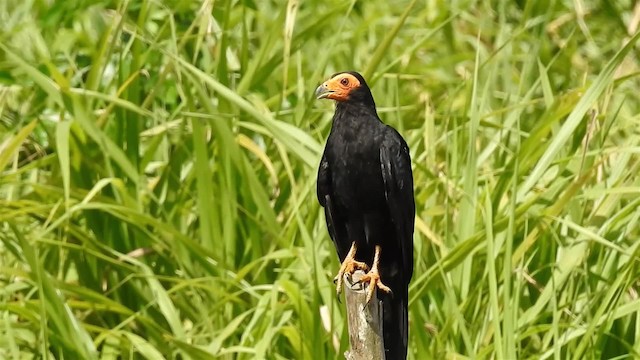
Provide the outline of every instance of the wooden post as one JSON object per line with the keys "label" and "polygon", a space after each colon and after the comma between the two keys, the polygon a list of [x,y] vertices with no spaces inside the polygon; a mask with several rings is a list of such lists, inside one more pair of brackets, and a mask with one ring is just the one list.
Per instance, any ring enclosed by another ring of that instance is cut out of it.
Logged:
{"label": "wooden post", "polygon": [[366,303],[366,291],[369,284],[358,284],[357,281],[364,275],[364,271],[358,270],[351,277],[345,274],[344,283],[345,300],[347,309],[348,325],[350,345],[350,349],[344,353],[347,360],[385,360],[383,336],[382,330],[383,324],[382,304],[375,292],[368,306]]}

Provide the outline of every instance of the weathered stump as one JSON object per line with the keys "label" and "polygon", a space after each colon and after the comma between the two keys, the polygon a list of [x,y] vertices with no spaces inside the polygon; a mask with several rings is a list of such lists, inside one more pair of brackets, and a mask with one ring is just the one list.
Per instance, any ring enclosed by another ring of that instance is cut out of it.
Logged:
{"label": "weathered stump", "polygon": [[345,274],[344,281],[344,286],[345,300],[347,309],[350,349],[344,353],[347,360],[384,360],[383,323],[382,303],[377,296],[377,290],[368,305],[366,303],[366,294],[369,283],[357,283],[360,278],[364,275],[363,271],[358,270],[351,276]]}

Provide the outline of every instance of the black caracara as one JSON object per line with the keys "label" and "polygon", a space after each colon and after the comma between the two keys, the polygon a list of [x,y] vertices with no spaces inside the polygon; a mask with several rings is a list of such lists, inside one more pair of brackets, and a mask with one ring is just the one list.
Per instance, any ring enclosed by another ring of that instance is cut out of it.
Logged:
{"label": "black caracara", "polygon": [[343,72],[334,75],[316,89],[317,99],[335,99],[336,107],[331,130],[319,167],[317,183],[317,194],[320,204],[324,207],[328,229],[342,264],[336,278],[337,294],[341,292],[343,275],[361,269],[368,272],[362,281],[369,283],[368,302],[375,290],[379,288],[383,304],[383,329],[386,360],[406,359],[408,336],[408,287],[413,271],[413,236],[415,209],[412,172],[409,150],[405,141],[395,129],[384,124],[378,117],[373,96],[363,77],[358,72]]}

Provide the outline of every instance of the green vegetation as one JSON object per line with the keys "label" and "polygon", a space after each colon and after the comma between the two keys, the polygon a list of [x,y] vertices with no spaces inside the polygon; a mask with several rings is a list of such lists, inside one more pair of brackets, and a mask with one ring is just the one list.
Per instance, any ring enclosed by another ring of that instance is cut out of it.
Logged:
{"label": "green vegetation", "polygon": [[356,69],[369,78],[383,120],[401,130],[412,150],[416,189],[415,273],[410,293],[410,359],[623,359],[640,357],[639,247],[640,243],[640,83],[637,39],[640,9],[634,1],[545,0],[541,1],[287,1],[0,0],[0,358],[119,359],[340,359],[348,345],[344,308],[335,297],[332,279],[339,266],[315,194],[316,165],[331,123],[332,105],[313,100],[315,86],[335,71]]}

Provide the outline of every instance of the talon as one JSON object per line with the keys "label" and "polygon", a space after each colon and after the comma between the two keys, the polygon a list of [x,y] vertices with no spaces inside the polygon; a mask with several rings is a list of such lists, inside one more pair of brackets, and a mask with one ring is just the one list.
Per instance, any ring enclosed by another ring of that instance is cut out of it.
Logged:
{"label": "talon", "polygon": [[393,296],[393,292],[389,287],[382,283],[379,273],[378,267],[380,259],[380,246],[376,244],[375,250],[373,266],[369,272],[360,278],[359,282],[364,283],[368,282],[369,283],[367,291],[366,304],[369,304],[370,301],[376,288]]}
{"label": "talon", "polygon": [[334,279],[334,283],[336,284],[336,294],[338,299],[342,291],[343,284],[344,274],[352,275],[356,270],[368,271],[368,266],[364,262],[356,261],[355,258],[356,248],[356,244],[354,241],[347,255],[343,261],[341,265],[340,269],[337,275]]}
{"label": "talon", "polygon": [[368,273],[363,276],[360,280],[361,283],[369,283],[367,291],[366,302],[368,304],[372,298],[376,288],[377,288],[386,293],[393,295],[392,290],[381,281],[380,276],[377,269],[375,268]]}

